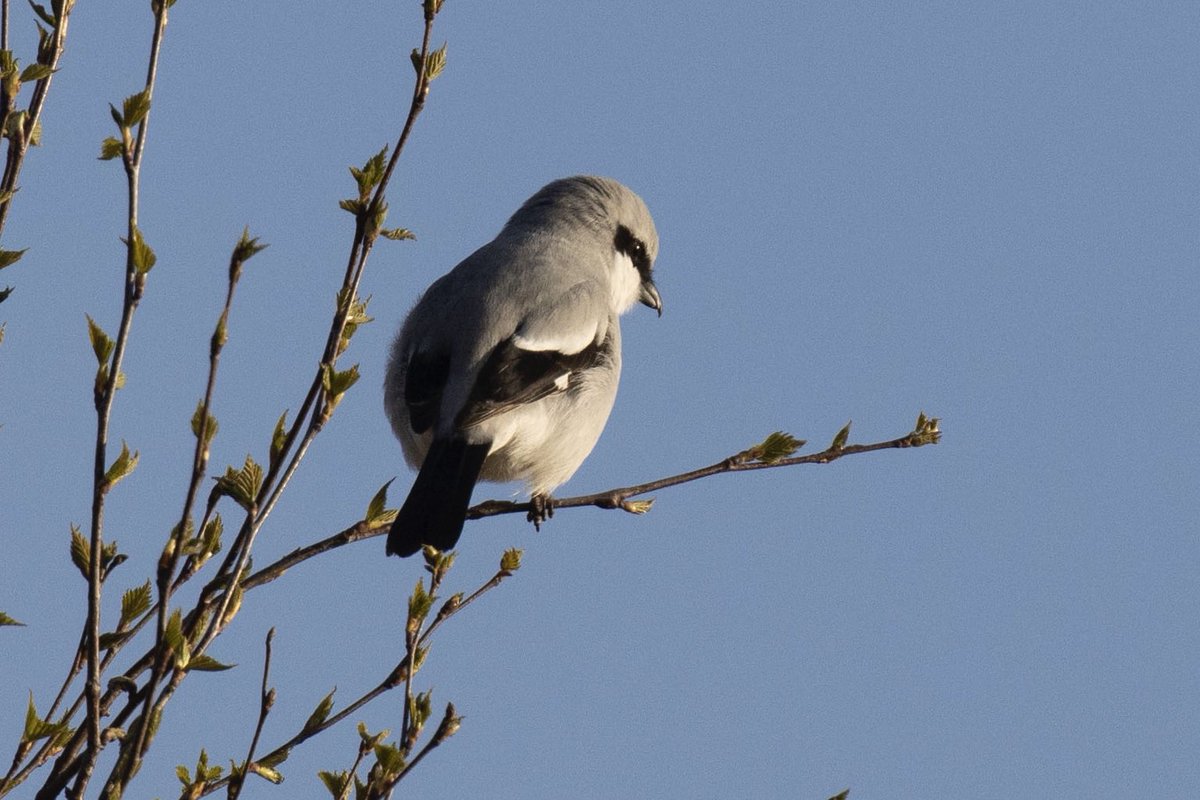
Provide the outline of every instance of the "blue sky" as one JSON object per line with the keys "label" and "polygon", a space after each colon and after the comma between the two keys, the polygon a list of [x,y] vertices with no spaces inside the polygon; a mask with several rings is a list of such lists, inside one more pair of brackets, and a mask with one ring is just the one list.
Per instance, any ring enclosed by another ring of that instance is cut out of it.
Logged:
{"label": "blue sky", "polygon": [[[420,678],[466,717],[461,732],[420,767],[405,790],[431,797],[826,797],[848,786],[853,798],[1062,796],[1187,798],[1200,795],[1200,633],[1197,367],[1200,8],[1190,3],[821,3],[447,3],[433,35],[449,55],[392,185],[390,223],[414,229],[418,241],[377,246],[362,287],[374,316],[344,359],[363,371],[261,536],[258,564],[357,521],[376,487],[395,475],[394,504],[412,479],[382,414],[380,384],[391,333],[421,289],[494,234],[519,203],[549,179],[584,172],[617,177],[645,197],[663,239],[657,269],[665,316],[635,308],[624,322],[625,366],[617,405],[597,449],[562,493],[577,494],[645,480],[717,461],[781,428],[822,447],[849,418],[859,443],[902,436],[921,409],[944,420],[939,447],[864,455],[827,465],[722,477],[660,492],[649,516],[564,510],[537,534],[516,516],[469,524],[452,587],[483,583],[506,546],[525,548],[523,570],[443,630]],[[279,412],[297,408],[313,372],[353,229],[335,201],[354,192],[347,170],[395,138],[410,89],[409,50],[419,43],[418,3],[260,5],[179,0],[168,27],[144,166],[142,230],[159,255],[135,328],[111,433],[141,451],[140,468],[111,494],[107,528],[130,556],[110,586],[109,620],[121,590],[145,580],[182,502],[191,449],[190,429],[230,249],[244,225],[271,246],[246,268],[219,381],[212,471],[264,453]],[[15,747],[29,689],[48,705],[83,620],[84,587],[67,558],[68,525],[89,517],[93,365],[83,314],[117,328],[125,187],[119,165],[94,158],[112,125],[106,108],[140,87],[151,25],[146,3],[78,4],[44,121],[44,146],[30,154],[3,246],[32,248],[0,281],[17,289],[0,309],[7,328],[0,350],[0,608],[29,625],[0,630],[0,745]],[[280,696],[264,741],[286,739],[332,686],[346,702],[385,676],[402,648],[403,599],[421,573],[416,562],[384,558],[378,538],[305,564],[256,594],[212,654],[240,668],[186,681],[133,793],[172,796],[175,764],[242,757],[254,724],[263,635],[276,625],[273,682]],[[322,797],[315,770],[348,768],[358,738],[349,724],[294,752],[283,789],[252,782],[243,797]],[[399,728],[399,699],[385,697],[360,716],[372,728]],[[17,54],[29,60],[33,26],[15,9]],[[475,497],[510,497],[517,486],[482,486]]]}

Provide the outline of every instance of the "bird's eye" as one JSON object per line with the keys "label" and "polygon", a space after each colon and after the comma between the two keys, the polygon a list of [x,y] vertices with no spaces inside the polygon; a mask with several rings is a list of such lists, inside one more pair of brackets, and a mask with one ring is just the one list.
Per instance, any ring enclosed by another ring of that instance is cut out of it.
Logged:
{"label": "bird's eye", "polygon": [[650,260],[646,250],[645,243],[639,239],[625,226],[621,225],[617,230],[614,240],[615,249],[629,257],[639,272],[647,271],[650,267]]}

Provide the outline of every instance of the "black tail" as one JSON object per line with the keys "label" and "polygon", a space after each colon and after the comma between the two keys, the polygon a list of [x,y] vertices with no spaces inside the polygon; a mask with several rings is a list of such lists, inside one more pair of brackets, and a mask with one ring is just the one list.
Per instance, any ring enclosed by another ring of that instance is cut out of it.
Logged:
{"label": "black tail", "polygon": [[415,481],[389,532],[386,551],[388,555],[396,554],[405,557],[415,554],[426,544],[443,551],[453,548],[460,536],[473,489],[489,449],[490,444],[471,444],[461,439],[434,439]]}

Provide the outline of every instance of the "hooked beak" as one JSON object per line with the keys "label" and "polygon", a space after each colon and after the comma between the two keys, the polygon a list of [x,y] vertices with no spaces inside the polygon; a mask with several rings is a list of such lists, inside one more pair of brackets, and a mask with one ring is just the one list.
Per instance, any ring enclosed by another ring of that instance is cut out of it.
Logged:
{"label": "hooked beak", "polygon": [[641,282],[639,298],[639,302],[657,311],[659,317],[662,317],[662,300],[657,288],[653,281],[648,277]]}

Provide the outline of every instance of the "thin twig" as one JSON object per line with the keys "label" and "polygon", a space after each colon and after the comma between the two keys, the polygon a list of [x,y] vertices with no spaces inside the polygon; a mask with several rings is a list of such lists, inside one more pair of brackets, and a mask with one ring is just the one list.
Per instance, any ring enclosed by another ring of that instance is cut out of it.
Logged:
{"label": "thin twig", "polygon": [[[135,235],[139,237],[138,216],[140,197],[140,173],[150,114],[148,109],[138,125],[133,151],[123,158],[126,169],[129,192],[129,217],[127,247],[127,296],[132,298],[131,311],[140,298],[141,288],[133,261]],[[160,652],[153,665],[150,682],[147,687],[142,720],[136,727],[130,760],[126,762],[129,770],[123,783],[137,771],[146,745],[150,727],[152,703],[156,686],[166,668],[166,654]],[[152,3],[155,19],[144,91],[148,108],[152,106],[153,92],[162,40],[167,22],[167,2]],[[156,649],[161,652],[167,620],[167,604],[164,600],[159,607]],[[110,380],[115,382],[118,371],[115,366]],[[113,780],[120,765],[120,759],[109,780]],[[131,744],[123,741],[122,749]]]}
{"label": "thin twig", "polygon": [[454,705],[448,703],[443,718],[434,734],[417,754],[386,787],[386,797],[390,798],[396,785],[420,763],[426,755],[439,746],[457,731],[462,719],[456,715]]}
{"label": "thin twig", "polygon": [[[339,299],[339,306],[333,319],[322,360],[310,389],[287,437],[282,452],[286,454],[295,443],[298,432],[304,427],[305,432],[276,482],[272,481],[283,458],[270,465],[251,518],[239,533],[230,552],[239,554],[231,578],[227,579],[219,608],[199,645],[202,649],[218,634],[225,621],[225,614],[232,596],[242,578],[255,540],[259,531],[298,468],[312,442],[323,427],[327,415],[318,401],[322,395],[322,381],[326,370],[332,368],[338,356],[347,318],[358,292],[358,288],[373,241],[366,234],[365,222],[360,218]],[[418,75],[413,101],[384,176],[376,188],[373,203],[381,203],[396,162],[423,107],[428,91],[427,73],[422,69]],[[421,54],[422,61],[427,57],[434,15],[426,13]]]}
{"label": "thin twig", "polygon": [[275,630],[273,626],[268,632],[265,643],[265,653],[260,701],[260,712],[253,736],[244,762],[240,771],[235,774],[231,774],[228,793],[228,800],[236,800],[244,784],[246,777],[254,758],[254,754],[261,736],[266,720],[275,699],[275,691],[268,686],[271,658],[271,647]]}
{"label": "thin twig", "polygon": [[[321,723],[300,731],[287,740],[270,751],[258,761],[268,762],[341,722],[378,697],[398,685],[394,678],[399,668],[392,671],[386,679],[338,712],[329,716]],[[228,785],[231,779],[227,777],[206,785],[204,794],[208,794]]]}
{"label": "thin twig", "polygon": [[[24,125],[11,137],[6,157],[5,167],[0,182],[0,194],[6,197],[0,203],[0,232],[4,227],[13,199],[12,194],[17,188],[17,182],[23,162],[38,126],[52,79],[64,51],[69,18],[74,6],[74,0],[63,0],[57,19],[57,24],[48,40],[46,50],[39,46],[39,62],[51,68],[46,76],[36,81]],[[0,49],[8,50],[8,0],[4,0],[3,6],[2,35]]]}
{"label": "thin twig", "polygon": [[[843,457],[886,449],[915,447],[933,443],[929,439],[931,434],[914,431],[900,438],[870,444],[846,445],[839,449],[829,448],[817,453],[769,462],[762,461],[739,463],[731,457],[709,466],[652,481],[590,494],[553,500],[555,509],[563,508],[593,506],[598,508],[632,510],[627,500],[650,492],[725,473],[777,468],[806,464],[827,464]],[[257,571],[243,581],[243,589],[248,590],[268,583],[283,575],[286,571],[309,559],[348,544],[382,535],[388,531],[390,522],[369,523],[361,521],[335,534],[295,550]],[[532,506],[527,502],[489,500],[474,506],[468,510],[468,519],[477,519],[504,514],[528,512]]]}
{"label": "thin twig", "polygon": [[[104,496],[108,489],[105,478],[107,437],[110,416],[134,313],[144,290],[145,273],[140,273],[135,263],[136,242],[141,239],[138,226],[140,167],[149,115],[148,111],[138,124],[137,145],[134,153],[125,155],[128,195],[125,285],[122,319],[114,349],[109,373],[99,400],[89,568],[88,637],[88,679],[86,683],[88,739],[87,754],[73,789],[75,795],[81,798],[100,752],[100,669],[99,646],[103,512]],[[145,90],[148,104],[151,96],[162,36],[166,22],[166,2],[157,4],[155,27]],[[136,753],[144,742],[148,724],[138,726]],[[152,690],[147,695],[147,704],[152,694]]]}
{"label": "thin twig", "polygon": [[[877,443],[829,448],[818,453],[767,462],[740,462],[733,456],[709,466],[648,482],[555,501],[556,508],[591,506],[612,509],[629,509],[628,500],[639,495],[706,477],[725,473],[792,466],[800,464],[826,464],[845,456],[886,449],[922,446],[936,441],[936,433],[915,431],[903,437]],[[382,535],[389,529],[389,522],[381,521],[373,524],[361,521],[335,534],[295,550],[248,576],[242,582],[242,590],[248,591],[274,581],[290,569],[314,557],[352,543]],[[491,500],[471,508],[470,517],[476,518],[528,510],[529,504]],[[488,583],[462,601],[458,610],[473,602],[487,589],[494,587],[504,575],[498,573]],[[422,645],[439,621],[436,620],[421,638]],[[135,677],[127,671],[127,677]]]}
{"label": "thin twig", "polygon": [[355,759],[347,775],[347,779],[337,799],[338,800],[349,800],[351,788],[354,788],[354,783],[357,776],[357,771],[360,767],[362,762],[369,750],[365,741],[360,743]]}
{"label": "thin twig", "polygon": [[[648,482],[586,495],[552,500],[554,509],[591,506],[607,509],[620,509],[637,513],[642,511],[630,507],[627,502],[631,498],[655,491],[712,476],[727,473],[779,468],[804,464],[828,464],[843,457],[886,449],[915,447],[935,443],[917,431],[896,439],[864,445],[848,445],[838,448],[831,447],[821,452],[771,461],[757,461],[741,462],[732,457],[702,468]],[[528,512],[532,509],[532,503],[490,500],[468,509],[468,520],[504,514]]]}

